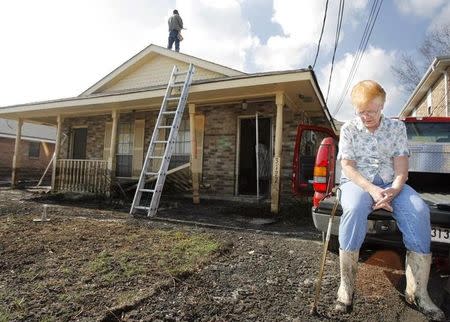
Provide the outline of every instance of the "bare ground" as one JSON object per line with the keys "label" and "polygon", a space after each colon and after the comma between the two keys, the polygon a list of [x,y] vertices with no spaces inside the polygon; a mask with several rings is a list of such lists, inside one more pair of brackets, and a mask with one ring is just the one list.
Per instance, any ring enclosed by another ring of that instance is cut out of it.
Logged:
{"label": "bare ground", "polygon": [[[339,280],[338,257],[332,253],[328,254],[319,307],[319,316],[310,316],[309,311],[322,250],[319,234],[313,228],[306,209],[293,216],[286,216],[270,223],[267,207],[209,201],[204,201],[200,207],[184,203],[167,203],[159,215],[161,219],[130,218],[121,205],[89,200],[67,201],[60,198],[46,200],[24,191],[0,188],[0,321],[273,321],[426,321],[425,317],[405,303],[402,293],[404,286],[403,251],[367,249],[361,252],[354,309],[351,314],[337,316],[331,312]],[[450,315],[450,305],[443,289],[449,272],[434,266],[430,283],[430,296]],[[42,202],[52,203],[49,209],[50,222],[45,223],[32,222],[42,214]],[[194,219],[202,223],[197,225],[182,223]]]}

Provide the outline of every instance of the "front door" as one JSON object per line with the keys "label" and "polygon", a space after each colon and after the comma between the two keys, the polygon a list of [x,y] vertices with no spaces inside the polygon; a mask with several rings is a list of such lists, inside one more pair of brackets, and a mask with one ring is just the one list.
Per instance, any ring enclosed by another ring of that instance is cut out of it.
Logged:
{"label": "front door", "polygon": [[86,155],[87,133],[87,128],[73,128],[72,145],[72,159],[86,159]]}
{"label": "front door", "polygon": [[[261,196],[268,195],[270,185],[272,158],[271,133],[271,122],[270,118],[266,118],[258,117],[258,134],[256,128],[256,118],[250,118],[240,119],[239,155],[238,174],[238,194],[247,195],[256,195],[258,191],[257,186],[257,182],[259,182],[259,193]],[[258,146],[256,146],[256,136],[258,135]]]}

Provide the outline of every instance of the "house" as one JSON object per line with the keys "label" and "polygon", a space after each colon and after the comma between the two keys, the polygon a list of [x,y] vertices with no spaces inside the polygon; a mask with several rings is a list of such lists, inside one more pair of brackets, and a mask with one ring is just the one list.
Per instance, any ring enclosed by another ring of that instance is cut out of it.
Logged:
{"label": "house", "polygon": [[[52,127],[27,123],[21,126],[21,140],[18,152],[19,157],[18,159],[16,173],[20,178],[27,181],[40,179],[48,165],[53,155],[56,133],[55,129]],[[15,143],[18,127],[18,122],[14,120],[0,119],[0,181],[9,181],[13,172],[12,168],[13,164],[13,159],[15,152]]]}
{"label": "house", "polygon": [[[70,190],[105,193],[113,182],[137,181],[170,75],[174,65],[185,70],[192,62],[196,69],[173,158],[180,165],[190,161],[191,184],[194,202],[198,203],[201,195],[226,197],[256,195],[256,167],[255,163],[256,121],[258,117],[259,143],[264,144],[268,150],[271,177],[261,182],[260,193],[270,198],[272,211],[278,212],[280,198],[291,198],[290,179],[296,130],[298,123],[319,124],[335,130],[334,124],[312,69],[303,69],[249,74],[182,53],[179,53],[151,44],[76,97],[4,107],[0,109],[0,117],[12,119],[54,124],[57,128],[56,149],[51,187],[55,190]],[[64,134],[69,140],[61,142]]]}
{"label": "house", "polygon": [[440,56],[435,58],[418,84],[400,113],[400,117],[415,116],[450,116],[449,97],[449,88],[450,82],[449,78],[450,72],[450,56]]}

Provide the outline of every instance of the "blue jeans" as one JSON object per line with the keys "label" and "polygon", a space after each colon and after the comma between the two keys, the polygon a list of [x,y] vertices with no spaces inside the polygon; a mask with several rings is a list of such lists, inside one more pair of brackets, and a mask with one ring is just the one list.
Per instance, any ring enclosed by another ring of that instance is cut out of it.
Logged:
{"label": "blue jeans", "polygon": [[[430,219],[430,212],[428,207],[415,190],[405,184],[400,193],[392,200],[391,204],[393,208],[393,217],[396,221],[397,225],[403,236],[403,241],[407,249],[414,252],[427,254],[430,253],[431,234]],[[372,206],[374,202],[370,194],[357,185],[350,181],[344,183],[340,185],[341,193],[341,203],[343,210],[343,214],[340,221],[339,232],[339,242],[341,250],[350,251],[354,251],[359,250],[364,240],[367,230],[368,216],[372,211]],[[384,183],[380,177],[377,175],[372,183],[382,188],[390,187],[392,183]]]}
{"label": "blue jeans", "polygon": [[169,32],[168,43],[167,49],[172,49],[174,42],[175,44],[175,51],[178,52],[179,52],[180,48],[180,42],[178,38],[178,32],[177,30],[173,30]]}

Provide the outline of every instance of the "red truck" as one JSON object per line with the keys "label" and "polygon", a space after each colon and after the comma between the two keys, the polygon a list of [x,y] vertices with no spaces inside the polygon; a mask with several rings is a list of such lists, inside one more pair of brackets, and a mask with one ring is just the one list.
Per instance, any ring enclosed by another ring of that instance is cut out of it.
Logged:
{"label": "red truck", "polygon": [[[430,208],[432,251],[450,257],[450,117],[409,117],[401,120],[406,124],[410,152],[408,184],[418,191]],[[320,231],[326,232],[330,215],[334,202],[334,197],[326,197],[333,187],[338,184],[340,175],[340,164],[337,160],[338,138],[331,130],[323,127],[298,125],[293,164],[292,181],[292,190],[295,195],[313,195],[312,215],[315,227]],[[403,245],[401,235],[391,214],[384,210],[380,209],[374,211],[369,217],[365,243],[373,243],[398,246]],[[330,251],[337,251],[339,246],[337,238],[340,218],[343,210],[339,207],[334,218],[329,246]]]}

